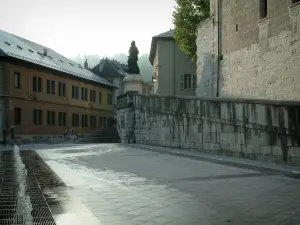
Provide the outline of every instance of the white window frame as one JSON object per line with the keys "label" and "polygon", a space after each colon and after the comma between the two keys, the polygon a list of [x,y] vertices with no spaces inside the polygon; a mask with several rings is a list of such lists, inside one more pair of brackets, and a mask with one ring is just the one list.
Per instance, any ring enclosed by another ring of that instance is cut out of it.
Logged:
{"label": "white window frame", "polygon": [[181,74],[180,81],[180,89],[184,90],[185,89],[196,89],[197,81],[197,79],[196,74],[183,74],[182,76]]}

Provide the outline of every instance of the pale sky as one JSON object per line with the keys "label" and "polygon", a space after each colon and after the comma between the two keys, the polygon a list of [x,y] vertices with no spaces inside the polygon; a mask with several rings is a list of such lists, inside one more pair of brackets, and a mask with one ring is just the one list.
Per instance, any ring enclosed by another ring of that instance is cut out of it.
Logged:
{"label": "pale sky", "polygon": [[150,52],[151,37],[167,31],[173,27],[172,20],[172,14],[175,4],[175,0],[0,0],[1,9],[0,18],[0,29],[46,46],[67,57],[72,57],[79,54],[84,55],[96,54],[102,56],[111,56],[118,53],[127,53],[130,46],[131,41],[135,40],[141,54]]}

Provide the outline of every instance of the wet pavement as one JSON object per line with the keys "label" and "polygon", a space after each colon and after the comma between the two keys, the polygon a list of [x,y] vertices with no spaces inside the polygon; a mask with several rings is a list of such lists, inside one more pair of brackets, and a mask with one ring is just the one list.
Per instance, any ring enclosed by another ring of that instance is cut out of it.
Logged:
{"label": "wet pavement", "polygon": [[[295,225],[300,224],[300,180],[286,177],[273,173],[235,167],[172,155],[119,144],[100,144],[96,145],[59,145],[55,146],[41,145],[35,146],[36,151],[21,151],[22,160],[28,169],[28,179],[33,178],[32,173],[36,178],[36,182],[29,180],[30,186],[37,192],[42,193],[56,225],[96,224],[105,225],[133,225],[137,224],[148,225],[152,224],[187,225],[193,224],[206,225],[248,225],[252,224],[265,225]],[[13,160],[7,160],[9,153],[1,157],[3,173],[0,172],[2,179],[2,189],[5,175],[10,168],[4,162],[9,162]],[[0,212],[4,207],[0,201]],[[36,189],[35,184],[39,184],[40,190]],[[49,221],[40,224],[54,224]],[[25,145],[23,149],[30,149]],[[1,199],[3,193],[1,189]]]}

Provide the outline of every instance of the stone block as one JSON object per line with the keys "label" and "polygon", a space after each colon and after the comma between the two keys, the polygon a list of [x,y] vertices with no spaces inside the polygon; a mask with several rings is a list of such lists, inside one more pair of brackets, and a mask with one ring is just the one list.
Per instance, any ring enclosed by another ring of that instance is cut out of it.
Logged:
{"label": "stone block", "polygon": [[300,147],[291,147],[289,150],[289,156],[291,156],[293,158],[300,158]]}

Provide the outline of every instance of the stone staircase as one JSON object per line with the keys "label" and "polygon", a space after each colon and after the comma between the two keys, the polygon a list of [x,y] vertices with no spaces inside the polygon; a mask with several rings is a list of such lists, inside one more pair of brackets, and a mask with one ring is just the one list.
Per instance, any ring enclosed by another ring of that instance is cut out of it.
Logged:
{"label": "stone staircase", "polygon": [[93,133],[86,134],[82,137],[77,140],[76,143],[120,143],[121,141],[118,133],[117,128],[113,127],[114,128],[105,128],[97,131],[91,132]]}

